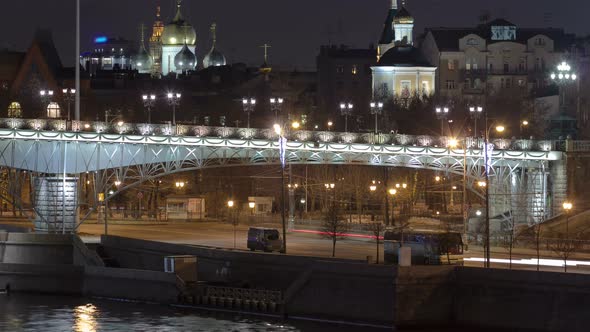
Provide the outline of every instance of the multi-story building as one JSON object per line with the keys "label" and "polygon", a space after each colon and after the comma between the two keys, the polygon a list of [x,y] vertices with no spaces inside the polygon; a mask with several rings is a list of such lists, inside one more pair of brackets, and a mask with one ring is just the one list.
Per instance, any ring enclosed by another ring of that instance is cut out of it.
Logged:
{"label": "multi-story building", "polygon": [[[335,121],[339,118],[338,112],[340,103],[345,102],[354,104],[354,109],[353,116],[367,114],[372,94],[371,88],[372,76],[371,67],[376,64],[377,58],[377,51],[372,45],[367,49],[354,49],[343,46],[322,46],[317,57],[318,83],[318,98],[319,115],[326,117],[323,119],[317,118],[321,121],[326,121],[330,120]],[[341,130],[345,127],[342,121],[342,126],[338,126]]]}
{"label": "multi-story building", "polygon": [[498,19],[474,28],[431,28],[427,29],[420,46],[423,54],[430,63],[437,67],[437,85],[439,94],[444,97],[465,97],[486,95],[493,95],[503,91],[510,91],[518,93],[529,93],[535,89],[547,86],[549,73],[567,54],[574,42],[574,36],[566,33],[561,29],[548,28],[532,29],[519,27],[503,19]]}

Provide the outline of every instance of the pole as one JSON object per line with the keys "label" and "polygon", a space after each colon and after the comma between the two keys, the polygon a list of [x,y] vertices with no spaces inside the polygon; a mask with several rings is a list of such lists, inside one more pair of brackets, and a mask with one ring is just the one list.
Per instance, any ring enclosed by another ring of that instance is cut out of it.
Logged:
{"label": "pole", "polygon": [[[282,217],[282,222],[283,244],[283,253],[285,254],[287,253],[286,240],[286,235],[285,206],[286,205],[285,198],[285,181],[284,174],[285,170],[284,168],[284,164],[282,164],[281,169],[281,189],[282,207],[281,211]],[[281,143],[282,145],[282,140]]]}
{"label": "pole", "polygon": [[176,106],[174,101],[172,105],[173,109],[173,116],[172,123],[175,127],[176,125],[176,115],[175,117],[176,111]]}
{"label": "pole", "polygon": [[151,107],[149,106],[147,107],[148,113],[148,124],[151,124]]}
{"label": "pole", "polygon": [[232,215],[232,221],[234,233],[234,249],[236,249],[236,228],[237,226],[236,217],[232,212],[230,208],[230,212]]}
{"label": "pole", "polygon": [[104,205],[105,211],[104,224],[104,234],[107,235],[108,235],[108,193],[109,192],[105,193],[105,198]]}
{"label": "pole", "polygon": [[478,137],[477,132],[477,117],[474,117],[474,137]]}
{"label": "pole", "polygon": [[63,184],[62,193],[62,234],[65,234],[65,227],[66,207],[66,197],[65,193],[66,189],[66,174],[67,152],[67,144],[68,143],[64,142],[64,152],[63,169],[63,173],[62,186]]}
{"label": "pole", "polygon": [[489,131],[487,127],[487,113],[486,115],[486,126],[484,147],[484,151],[485,155],[484,159],[484,163],[485,185],[486,216],[485,221],[485,244],[484,242],[485,250],[485,263],[483,267],[490,268],[490,230],[489,207],[489,168],[488,166],[489,162],[488,149],[489,135]]}
{"label": "pole", "polygon": [[250,129],[250,112],[246,112],[247,114],[247,128]]}
{"label": "pole", "polygon": [[378,132],[378,115],[376,111],[375,113],[375,134],[379,133]]}
{"label": "pole", "polygon": [[75,60],[75,87],[76,91],[75,98],[75,120],[80,121],[80,66],[79,61],[80,53],[80,0],[76,0],[76,52],[74,60]]}
{"label": "pole", "polygon": [[441,136],[444,136],[444,119],[441,118]]}
{"label": "pole", "polygon": [[384,178],[383,182],[384,184],[383,189],[384,187],[383,191],[385,195],[385,224],[388,225],[390,224],[389,219],[389,208],[388,191],[387,187],[388,179],[388,167],[385,167],[384,172]]}
{"label": "pole", "polygon": [[463,234],[465,242],[464,244],[468,243],[467,239],[467,235],[468,213],[466,203],[466,167],[467,159],[466,161],[467,151],[467,139],[465,136],[464,141],[464,145],[463,149],[464,149],[463,172],[463,192],[462,196],[463,216],[464,217],[463,222]]}
{"label": "pole", "polygon": [[348,129],[347,122],[348,114],[347,116],[345,113],[345,132],[348,132],[348,130],[347,127]]}

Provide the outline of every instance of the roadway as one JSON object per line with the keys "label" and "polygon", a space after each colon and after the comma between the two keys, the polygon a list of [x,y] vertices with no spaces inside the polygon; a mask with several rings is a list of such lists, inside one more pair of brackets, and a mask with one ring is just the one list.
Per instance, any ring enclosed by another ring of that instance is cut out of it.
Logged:
{"label": "roadway", "polygon": [[[181,244],[204,246],[234,250],[234,229],[232,225],[218,222],[140,223],[127,222],[123,223],[108,224],[108,234],[125,237]],[[332,249],[331,239],[324,238],[316,234],[292,232],[287,234],[287,250],[289,255],[296,255],[322,257],[331,257]],[[362,238],[349,238],[338,240],[336,246],[336,258],[342,258],[360,260],[366,260],[369,255],[374,262],[376,255],[376,244],[374,240]],[[79,229],[79,234],[85,242],[99,242],[104,230],[104,224],[82,224]],[[541,251],[541,257],[550,260],[544,263],[551,266],[541,266],[541,270],[558,272],[564,269],[558,265],[562,263],[553,252]],[[589,261],[580,263],[586,265],[568,266],[568,272],[590,273],[590,254],[576,254],[570,259]],[[247,250],[246,243],[248,226],[240,225],[236,227],[235,250]],[[536,258],[536,251],[529,249],[515,248],[513,254],[513,260],[530,259]],[[509,260],[508,249],[492,247],[492,258]],[[471,246],[469,251],[465,252],[465,257],[479,259],[483,258],[483,251],[481,247]],[[528,261],[526,265],[513,263],[513,269],[536,270],[536,265]],[[509,268],[508,261],[504,262],[493,262],[491,267],[500,268]],[[482,267],[483,263],[479,261],[466,261],[464,266]],[[20,222],[0,221],[4,224],[31,226],[29,222]],[[379,260],[383,261],[383,245],[379,246]]]}

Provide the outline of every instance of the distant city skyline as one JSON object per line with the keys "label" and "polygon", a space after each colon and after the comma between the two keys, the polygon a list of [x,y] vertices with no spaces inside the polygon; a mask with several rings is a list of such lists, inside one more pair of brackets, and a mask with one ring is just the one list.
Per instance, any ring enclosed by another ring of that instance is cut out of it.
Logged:
{"label": "distant city skyline", "polygon": [[[197,33],[197,52],[200,63],[210,47],[209,26],[215,21],[218,26],[218,49],[228,57],[229,62],[244,62],[250,65],[260,65],[263,60],[263,50],[258,46],[267,43],[271,44],[270,61],[271,65],[309,70],[315,69],[315,58],[321,44],[345,44],[352,47],[365,48],[378,41],[390,0],[322,0],[320,4],[312,0],[301,0],[294,2],[263,0],[244,1],[230,0],[203,3],[196,0],[183,0],[185,18],[195,26]],[[568,0],[558,2],[546,0],[498,0],[492,4],[484,0],[407,0],[407,7],[416,19],[415,35],[420,36],[426,27],[445,26],[475,26],[483,10],[489,10],[492,18],[503,17],[522,27],[551,27],[564,28],[566,32],[585,35],[590,33],[590,26],[585,23],[585,15],[590,9],[590,3]],[[57,48],[65,65],[71,66],[74,58],[74,0],[55,1],[23,0],[6,2],[0,15],[0,29],[5,32],[4,39],[0,41],[0,47],[25,51],[29,47],[36,28],[52,29]],[[99,35],[118,36],[140,42],[139,25],[146,24],[146,38],[151,32],[151,26],[155,19],[156,3],[160,2],[162,7],[162,18],[166,22],[172,18],[175,0],[101,0],[82,0],[82,51],[91,48],[93,38]]]}

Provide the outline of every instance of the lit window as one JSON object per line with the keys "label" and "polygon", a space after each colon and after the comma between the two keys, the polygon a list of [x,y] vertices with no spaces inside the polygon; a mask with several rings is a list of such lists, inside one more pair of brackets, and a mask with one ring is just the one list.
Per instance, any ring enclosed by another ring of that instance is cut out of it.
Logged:
{"label": "lit window", "polygon": [[59,118],[60,116],[60,109],[59,105],[55,102],[51,102],[47,107],[47,117],[50,118]]}
{"label": "lit window", "polygon": [[454,71],[456,68],[455,60],[448,60],[448,70],[450,71]]}
{"label": "lit window", "polygon": [[11,118],[18,118],[22,117],[22,109],[20,103],[16,102],[12,102],[9,106],[8,109],[8,117]]}
{"label": "lit window", "polygon": [[351,70],[352,75],[356,75],[357,73],[357,66],[355,65],[352,66],[352,72]]}

